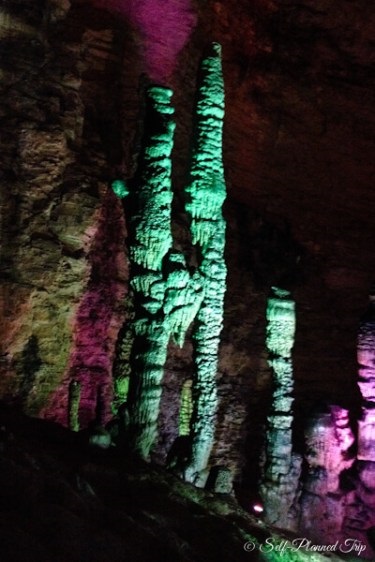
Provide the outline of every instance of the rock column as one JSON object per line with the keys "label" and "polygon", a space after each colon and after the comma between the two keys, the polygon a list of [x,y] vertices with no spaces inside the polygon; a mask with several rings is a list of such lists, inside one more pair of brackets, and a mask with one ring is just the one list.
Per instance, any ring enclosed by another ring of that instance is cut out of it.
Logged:
{"label": "rock column", "polygon": [[272,370],[274,387],[271,411],[268,417],[268,424],[266,437],[265,460],[261,482],[261,494],[264,504],[265,518],[268,523],[276,525],[285,529],[295,529],[297,520],[296,503],[301,464],[301,458],[292,452],[292,426],[293,418],[292,409],[293,399],[292,395],[293,383],[292,349],[294,344],[295,326],[295,304],[288,291],[273,287],[272,296],[268,299],[267,310],[267,336],[266,340],[269,357],[268,361]]}

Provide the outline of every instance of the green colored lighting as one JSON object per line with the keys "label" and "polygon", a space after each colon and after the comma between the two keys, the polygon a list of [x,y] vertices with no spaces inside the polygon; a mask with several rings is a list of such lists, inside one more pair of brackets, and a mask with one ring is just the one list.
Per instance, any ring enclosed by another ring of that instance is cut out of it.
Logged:
{"label": "green colored lighting", "polygon": [[126,402],[127,400],[128,393],[129,389],[129,377],[122,377],[124,378],[120,378],[116,379],[115,384],[115,393],[118,398],[119,403],[121,404]]}
{"label": "green colored lighting", "polygon": [[173,196],[171,186],[171,154],[173,143],[175,124],[171,117],[174,111],[170,104],[173,93],[170,89],[155,86],[148,89],[148,99],[150,106],[150,126],[144,131],[147,138],[142,157],[142,170],[138,192],[138,214],[132,218],[132,226],[134,230],[134,242],[130,249],[130,256],[135,263],[151,271],[161,271],[163,259],[172,245],[171,222],[171,205]]}
{"label": "green colored lighting", "polygon": [[186,189],[188,200],[186,209],[191,217],[191,229],[194,243],[198,243],[204,248],[215,232],[217,218],[221,216],[222,205],[226,197],[226,190],[222,159],[222,135],[224,112],[224,89],[221,60],[221,45],[214,43],[212,47],[212,52],[201,63],[201,82],[196,111],[197,124],[196,131],[196,140],[194,148],[190,173],[190,182]]}
{"label": "green colored lighting", "polygon": [[[156,439],[163,376],[168,344],[171,337],[182,347],[188,327],[195,320],[193,335],[195,354],[195,370],[193,389],[183,391],[180,422],[180,435],[192,435],[192,449],[190,466],[186,473],[191,481],[197,482],[207,465],[213,444],[217,403],[216,379],[219,338],[222,327],[226,272],[224,257],[225,235],[225,222],[222,215],[222,205],[225,198],[225,185],[222,160],[222,133],[224,110],[224,93],[219,45],[214,45],[211,53],[202,63],[202,78],[197,108],[197,130],[191,165],[190,182],[186,189],[187,199],[186,210],[190,218],[193,243],[200,247],[201,262],[195,272],[189,273],[183,254],[172,249],[171,216],[172,193],[171,184],[171,155],[175,127],[171,102],[172,90],[155,86],[148,90],[144,137],[135,189],[132,193],[134,211],[130,223],[130,235],[131,285],[134,293],[135,315],[133,322],[134,344],[131,358],[132,368],[128,396],[130,424],[129,429],[133,447],[146,460]],[[122,392],[120,386],[116,392]]]}
{"label": "green colored lighting", "polygon": [[150,450],[157,437],[157,426],[162,388],[161,384],[167,355],[167,348],[170,337],[169,325],[165,320],[163,310],[166,291],[166,286],[162,270],[163,261],[172,246],[171,223],[171,205],[172,199],[171,176],[171,155],[175,125],[172,120],[173,110],[170,104],[173,91],[159,87],[151,87],[147,93],[147,113],[145,123],[143,150],[141,154],[140,170],[135,197],[136,210],[131,218],[130,229],[133,241],[130,247],[130,257],[132,265],[131,285],[133,289],[136,306],[133,324],[134,342],[132,357],[132,370],[128,396],[132,447],[146,460],[149,456]]}
{"label": "green colored lighting", "polygon": [[119,179],[112,181],[112,189],[115,194],[121,199],[126,197],[129,193],[129,191],[125,181]]}
{"label": "green colored lighting", "polygon": [[173,252],[169,257],[169,264],[170,271],[167,278],[166,285],[166,297],[164,309],[171,333],[176,343],[182,348],[185,336],[187,330],[196,316],[203,300],[204,294],[200,276],[196,271],[192,276],[187,270],[184,256],[177,252]]}
{"label": "green colored lighting", "polygon": [[198,311],[193,331],[193,338],[195,357],[195,374],[193,392],[194,409],[192,419],[192,451],[191,460],[186,472],[186,478],[198,485],[204,485],[204,472],[207,466],[214,441],[214,437],[217,405],[217,391],[216,378],[218,362],[218,350],[223,321],[223,310],[226,285],[226,267],[224,259],[225,237],[225,223],[222,213],[222,206],[226,196],[226,191],[222,159],[222,136],[224,112],[224,90],[221,63],[221,45],[213,44],[211,54],[203,60],[201,68],[201,77],[196,114],[197,122],[190,174],[190,182],[186,189],[187,195],[186,210],[191,219],[191,229],[194,242],[201,247],[202,260],[198,270],[204,293],[202,303]]}

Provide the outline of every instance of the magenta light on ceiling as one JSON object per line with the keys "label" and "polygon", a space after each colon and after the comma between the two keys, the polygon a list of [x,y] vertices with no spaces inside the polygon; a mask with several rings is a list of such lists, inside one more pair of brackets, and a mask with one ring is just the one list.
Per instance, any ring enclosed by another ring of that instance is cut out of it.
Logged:
{"label": "magenta light on ceiling", "polygon": [[92,0],[95,5],[122,16],[129,20],[140,35],[142,53],[146,72],[151,80],[161,84],[166,83],[171,76],[175,67],[178,55],[187,42],[196,22],[196,15],[193,10],[190,0]]}

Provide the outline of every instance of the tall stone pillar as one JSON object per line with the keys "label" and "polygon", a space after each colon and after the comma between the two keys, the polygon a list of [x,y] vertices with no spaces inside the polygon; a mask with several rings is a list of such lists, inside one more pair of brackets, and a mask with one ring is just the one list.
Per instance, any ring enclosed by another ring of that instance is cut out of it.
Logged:
{"label": "tall stone pillar", "polygon": [[260,491],[264,504],[265,520],[269,523],[285,529],[296,529],[298,514],[296,504],[301,466],[301,457],[292,452],[292,424],[293,420],[292,405],[293,377],[292,350],[294,342],[296,320],[295,315],[295,304],[288,291],[273,287],[272,294],[267,303],[267,331],[266,340],[269,357],[268,361],[273,373],[273,399],[270,413],[267,419],[267,427],[265,453],[265,462],[262,475]]}

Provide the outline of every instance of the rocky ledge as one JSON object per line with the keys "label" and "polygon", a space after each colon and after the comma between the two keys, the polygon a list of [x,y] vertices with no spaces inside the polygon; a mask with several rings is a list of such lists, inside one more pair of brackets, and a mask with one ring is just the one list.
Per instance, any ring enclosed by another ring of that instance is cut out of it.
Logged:
{"label": "rocky ledge", "polygon": [[[230,495],[213,493],[182,482],[176,476],[161,469],[126,457],[124,453],[114,448],[103,449],[89,446],[89,431],[73,433],[50,422],[28,418],[2,406],[0,410],[1,425],[0,464],[0,521],[1,561],[7,562],[79,562],[86,559],[92,562],[149,561],[212,562],[218,560],[233,562],[261,560],[281,560],[287,551],[289,560],[325,560],[322,556],[306,547],[292,547],[293,536],[286,537],[269,528],[259,519],[245,512]],[[334,560],[341,559],[332,554]]]}

